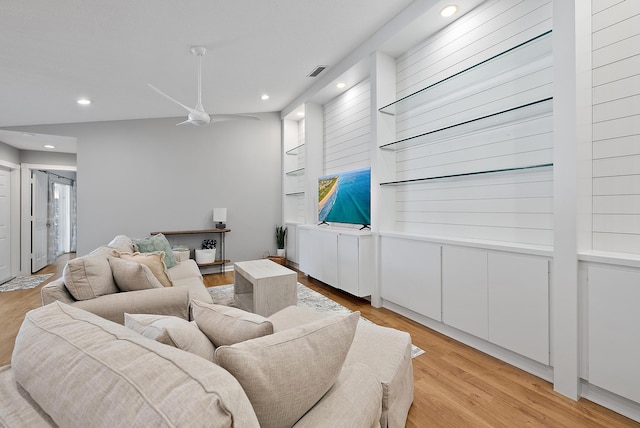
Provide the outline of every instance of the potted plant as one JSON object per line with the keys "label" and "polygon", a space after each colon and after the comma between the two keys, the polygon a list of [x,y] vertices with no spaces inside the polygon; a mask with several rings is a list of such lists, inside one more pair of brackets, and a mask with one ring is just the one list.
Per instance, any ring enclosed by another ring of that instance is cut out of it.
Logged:
{"label": "potted plant", "polygon": [[287,228],[282,226],[276,226],[276,232],[277,252],[277,256],[282,257],[286,256],[285,255],[285,245],[287,230]]}

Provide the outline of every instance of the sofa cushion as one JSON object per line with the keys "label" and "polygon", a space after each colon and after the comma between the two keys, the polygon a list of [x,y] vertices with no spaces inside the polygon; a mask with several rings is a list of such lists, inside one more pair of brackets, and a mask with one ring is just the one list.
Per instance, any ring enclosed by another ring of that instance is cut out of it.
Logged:
{"label": "sofa cushion", "polygon": [[346,315],[337,315],[277,333],[228,346],[222,346],[216,349],[215,361],[230,372],[240,382],[251,402],[262,427],[290,427],[315,405],[332,386],[340,373],[346,356],[351,344],[359,317],[359,311]]}
{"label": "sofa cushion", "polygon": [[107,245],[109,247],[117,250],[121,252],[135,252],[133,242],[128,236],[124,235],[118,235],[112,239]]}
{"label": "sofa cushion", "polygon": [[238,426],[259,427],[250,403],[238,382],[229,373],[212,363],[192,354],[150,340],[126,328],[79,309],[57,302],[28,312],[17,336],[12,361],[16,381],[22,386],[57,425],[67,427],[117,427],[150,426],[157,427],[180,426]]}
{"label": "sofa cushion", "polygon": [[155,288],[162,288],[163,286],[153,274],[148,266],[128,260],[114,257],[110,257],[109,262],[114,279],[119,290],[124,292]]}
{"label": "sofa cushion", "polygon": [[211,342],[207,337],[197,326],[194,322],[190,322],[178,317],[146,314],[130,314],[124,313],[125,326],[147,338],[152,339],[164,344],[192,353],[213,362],[215,348]]}
{"label": "sofa cushion", "polygon": [[334,384],[318,403],[295,424],[293,428],[313,428],[326,426],[329,413],[332,421],[340,421],[335,426],[354,428],[368,428],[380,426],[380,418],[382,410],[382,388],[379,381],[368,366],[357,363],[349,366],[345,366]]}
{"label": "sofa cushion", "polygon": [[163,234],[160,233],[149,237],[141,239],[133,240],[135,247],[139,252],[144,253],[163,251],[165,254],[165,261],[167,268],[172,268],[176,263],[170,244]]}
{"label": "sofa cushion", "polygon": [[225,345],[229,345],[251,339],[268,335],[273,333],[273,325],[269,320],[259,315],[244,311],[240,309],[226,306],[206,303],[195,299],[192,303],[192,315],[197,325],[211,341],[216,347]]}
{"label": "sofa cushion", "polygon": [[108,258],[112,249],[105,247],[100,247],[88,255],[70,260],[63,269],[63,277],[65,285],[75,300],[86,300],[95,298],[104,295],[116,293],[119,291],[113,278]]}
{"label": "sofa cushion", "polygon": [[138,252],[130,253],[125,253],[114,250],[112,252],[113,257],[119,258],[146,265],[150,269],[153,274],[163,286],[168,287],[172,286],[172,282],[168,275],[166,266],[164,262],[165,256],[164,252],[142,253]]}

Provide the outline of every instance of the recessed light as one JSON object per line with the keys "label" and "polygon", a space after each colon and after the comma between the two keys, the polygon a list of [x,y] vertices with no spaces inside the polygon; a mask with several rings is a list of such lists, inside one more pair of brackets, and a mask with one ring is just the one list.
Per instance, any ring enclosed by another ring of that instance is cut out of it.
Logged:
{"label": "recessed light", "polygon": [[91,104],[91,100],[84,98],[79,98],[77,101],[78,104],[83,105],[87,105]]}
{"label": "recessed light", "polygon": [[303,111],[299,111],[298,113],[297,111],[297,116],[302,117],[304,117],[305,113]]}
{"label": "recessed light", "polygon": [[267,100],[269,99],[269,95],[265,94],[264,93],[261,97],[261,99],[266,101]]}
{"label": "recessed light", "polygon": [[440,13],[442,17],[449,17],[453,15],[458,11],[458,7],[455,5],[448,5],[443,8]]}
{"label": "recessed light", "polygon": [[340,89],[344,88],[346,85],[345,83],[341,82],[340,82],[336,84],[336,87]]}
{"label": "recessed light", "polygon": [[55,149],[55,146],[53,145],[47,144],[43,146],[46,148],[49,149]]}
{"label": "recessed light", "polygon": [[22,133],[22,136],[29,137],[33,137],[36,135],[32,133]]}

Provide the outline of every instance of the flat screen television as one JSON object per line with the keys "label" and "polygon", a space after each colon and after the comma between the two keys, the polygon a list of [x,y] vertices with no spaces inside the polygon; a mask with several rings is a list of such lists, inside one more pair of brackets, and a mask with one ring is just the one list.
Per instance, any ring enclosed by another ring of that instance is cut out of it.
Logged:
{"label": "flat screen television", "polygon": [[319,220],[321,224],[331,222],[353,224],[359,224],[365,226],[370,225],[371,199],[371,168],[365,168],[319,177],[318,182]]}

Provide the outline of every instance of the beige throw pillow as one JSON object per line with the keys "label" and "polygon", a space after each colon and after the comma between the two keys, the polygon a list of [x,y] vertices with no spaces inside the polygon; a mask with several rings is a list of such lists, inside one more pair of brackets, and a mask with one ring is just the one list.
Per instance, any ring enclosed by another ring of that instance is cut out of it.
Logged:
{"label": "beige throw pillow", "polygon": [[200,331],[196,324],[177,317],[171,316],[140,314],[130,314],[124,313],[124,325],[143,336],[202,357],[209,361],[213,361],[215,348],[206,335]]}
{"label": "beige throw pillow", "polygon": [[192,300],[192,307],[193,318],[199,328],[211,341],[216,346],[230,345],[247,340],[271,334],[273,333],[273,325],[267,318],[235,308],[219,305],[206,303],[198,300]]}
{"label": "beige throw pillow", "polygon": [[156,288],[163,288],[163,286],[153,274],[148,266],[128,260],[114,257],[110,257],[109,262],[114,279],[118,288],[124,292],[133,291]]}
{"label": "beige throw pillow", "polygon": [[100,247],[88,255],[71,260],[67,263],[63,270],[63,279],[66,287],[71,295],[77,300],[89,300],[104,295],[116,293],[119,291],[113,278],[110,265],[108,259],[108,255],[112,250],[106,247]]}
{"label": "beige throw pillow", "polygon": [[128,260],[148,266],[153,274],[164,287],[171,287],[172,283],[167,273],[167,269],[164,263],[164,252],[146,253],[142,253],[136,252],[132,253],[120,252],[113,249],[112,256],[127,260]]}
{"label": "beige throw pillow", "polygon": [[262,428],[283,427],[290,427],[315,405],[332,386],[340,373],[353,339],[360,314],[356,312],[351,314],[333,316],[266,336],[236,344],[217,348],[215,354],[216,363],[227,370],[239,381],[250,400]]}

